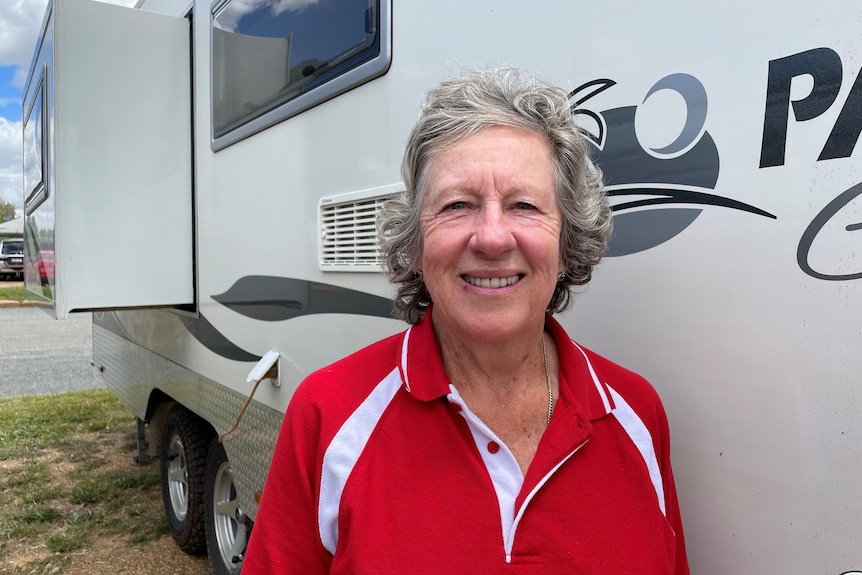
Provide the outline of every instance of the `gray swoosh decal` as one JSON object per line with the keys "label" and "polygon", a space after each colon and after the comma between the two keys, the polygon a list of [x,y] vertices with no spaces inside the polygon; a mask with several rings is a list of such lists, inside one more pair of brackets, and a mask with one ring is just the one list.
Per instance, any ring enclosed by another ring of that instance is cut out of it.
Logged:
{"label": "gray swoosh decal", "polygon": [[121,337],[126,340],[134,342],[134,341],[119,321],[114,311],[97,311],[92,314],[94,324]]}
{"label": "gray swoosh decal", "polygon": [[633,254],[655,247],[669,240],[681,232],[692,223],[702,210],[690,208],[670,208],[666,209],[656,209],[618,214],[614,214],[614,226],[606,257],[615,257]]}

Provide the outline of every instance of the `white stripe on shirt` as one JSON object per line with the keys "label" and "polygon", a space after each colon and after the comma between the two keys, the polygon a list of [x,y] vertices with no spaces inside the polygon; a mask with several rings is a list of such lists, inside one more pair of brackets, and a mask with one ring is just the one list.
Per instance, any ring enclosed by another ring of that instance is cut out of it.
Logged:
{"label": "white stripe on shirt", "polygon": [[652,437],[648,429],[637,414],[622,397],[613,388],[607,386],[615,404],[614,415],[636,446],[648,468],[650,478],[655,490],[662,513],[666,515],[663,485],[663,481],[654,448]]}
{"label": "white stripe on shirt", "polygon": [[334,556],[338,541],[338,515],[343,489],[359,457],[363,452],[370,437],[385,410],[403,384],[397,366],[382,380],[351,415],[333,438],[324,455],[320,486],[320,497],[318,505],[318,527],[323,546]]}

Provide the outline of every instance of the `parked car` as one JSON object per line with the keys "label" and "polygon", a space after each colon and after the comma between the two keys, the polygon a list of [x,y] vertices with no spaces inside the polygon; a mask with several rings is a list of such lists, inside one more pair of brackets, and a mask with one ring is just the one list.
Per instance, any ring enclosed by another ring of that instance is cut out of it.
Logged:
{"label": "parked car", "polygon": [[37,265],[40,278],[43,282],[47,280],[53,281],[54,277],[54,250],[40,250],[37,255]]}
{"label": "parked car", "polygon": [[19,278],[23,277],[24,261],[24,245],[22,237],[10,239],[0,240],[0,278],[6,278],[10,277]]}

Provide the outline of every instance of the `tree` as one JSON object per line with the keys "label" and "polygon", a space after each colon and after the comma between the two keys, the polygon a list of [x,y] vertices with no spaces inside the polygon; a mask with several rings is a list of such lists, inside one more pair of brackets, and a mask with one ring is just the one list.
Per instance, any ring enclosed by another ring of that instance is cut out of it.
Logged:
{"label": "tree", "polygon": [[6,200],[0,200],[0,223],[5,222],[11,220],[15,218],[15,208],[13,204],[5,201]]}

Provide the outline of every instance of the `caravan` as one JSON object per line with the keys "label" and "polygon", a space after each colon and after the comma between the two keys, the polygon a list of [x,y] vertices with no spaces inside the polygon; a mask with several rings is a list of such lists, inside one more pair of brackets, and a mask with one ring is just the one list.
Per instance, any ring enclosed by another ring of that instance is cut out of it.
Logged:
{"label": "caravan", "polygon": [[[674,465],[692,573],[780,573],[830,575],[862,572],[862,149],[861,7],[847,2],[690,3],[682,2],[519,3],[507,1],[412,3],[387,0],[140,0],[134,10],[87,0],[52,0],[48,6],[28,78],[24,101],[25,284],[58,319],[79,311],[93,311],[94,361],[106,385],[134,412],[149,442],[138,458],[158,458],[170,533],[186,552],[208,551],[216,574],[239,571],[282,416],[296,386],[308,373],[404,327],[389,313],[393,292],[382,273],[374,221],[379,204],[400,191],[400,154],[425,89],[463,68],[502,64],[524,68],[565,89],[605,178],[616,225],[609,252],[590,285],[560,320],[579,342],[646,376],[661,393],[671,423]],[[51,275],[36,272],[45,252],[54,255]]]}

